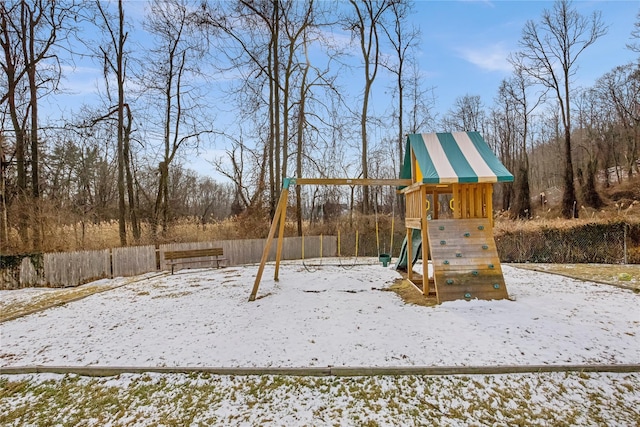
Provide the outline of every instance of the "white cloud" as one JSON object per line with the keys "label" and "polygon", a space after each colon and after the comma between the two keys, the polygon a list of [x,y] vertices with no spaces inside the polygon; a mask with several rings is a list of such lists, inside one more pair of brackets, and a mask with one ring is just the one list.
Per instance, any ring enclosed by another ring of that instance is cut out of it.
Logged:
{"label": "white cloud", "polygon": [[459,56],[465,60],[486,71],[494,71],[509,72],[513,69],[507,59],[510,52],[503,43],[496,43],[494,44],[481,47],[470,48],[466,47],[457,49]]}

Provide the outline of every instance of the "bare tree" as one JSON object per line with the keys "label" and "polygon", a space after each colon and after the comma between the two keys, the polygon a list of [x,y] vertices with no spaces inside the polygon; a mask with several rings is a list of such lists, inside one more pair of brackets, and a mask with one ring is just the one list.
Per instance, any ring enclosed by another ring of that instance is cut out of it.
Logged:
{"label": "bare tree", "polygon": [[[223,2],[216,4],[203,3],[198,23],[216,35],[215,41],[220,53],[228,60],[228,65],[216,64],[222,72],[231,71],[241,73],[241,88],[234,88],[233,92],[243,106],[241,114],[243,118],[250,115],[256,129],[250,132],[255,135],[261,135],[257,142],[265,144],[262,149],[255,149],[264,153],[264,157],[256,165],[261,171],[257,176],[255,187],[256,197],[250,197],[258,205],[262,204],[264,190],[268,188],[270,213],[274,213],[281,186],[283,156],[282,124],[283,118],[281,73],[282,69],[282,33],[283,17],[292,4],[288,1],[276,0],[264,0],[256,1],[240,0],[236,2]],[[244,142],[242,150],[246,152],[247,146]],[[248,121],[244,121],[240,126],[245,127]]]}
{"label": "bare tree", "polygon": [[589,17],[580,15],[569,0],[557,0],[551,11],[544,9],[540,24],[531,20],[526,23],[519,43],[522,49],[516,55],[517,60],[522,66],[522,70],[541,84],[554,92],[557,99],[563,126],[565,146],[564,151],[565,167],[562,206],[562,215],[567,218],[577,215],[573,165],[571,143],[571,79],[577,71],[577,59],[584,50],[605,34],[607,30],[601,19],[601,13],[595,12]]}
{"label": "bare tree", "polygon": [[151,49],[148,61],[149,67],[143,67],[143,83],[146,88],[152,103],[157,99],[157,107],[161,112],[162,144],[161,160],[158,167],[158,183],[151,223],[154,235],[160,222],[163,232],[167,232],[170,205],[169,182],[171,165],[179,151],[187,145],[196,146],[202,134],[211,132],[210,126],[197,118],[205,116],[202,104],[203,95],[193,80],[200,75],[198,64],[202,62],[205,52],[202,36],[193,31],[195,27],[190,25],[194,18],[192,15],[195,4],[185,0],[155,1],[150,4],[150,13],[144,27],[155,37],[155,46]]}
{"label": "bare tree", "polygon": [[[56,90],[62,73],[59,59],[56,53],[56,48],[73,31],[72,20],[77,19],[80,6],[74,2],[61,3],[42,0],[19,0],[0,2],[0,46],[3,55],[0,61],[3,73],[3,87],[7,88],[0,98],[0,105],[7,105],[15,142],[15,156],[17,167],[17,183],[19,194],[24,211],[32,213],[33,244],[35,250],[39,250],[42,243],[42,236],[40,212],[41,181],[40,176],[40,137],[39,98]],[[24,242],[27,238],[27,215],[22,215],[19,225],[20,234]],[[30,169],[31,198],[29,194],[28,165]]]}
{"label": "bare tree", "polygon": [[[346,24],[352,35],[359,43],[363,61],[365,82],[363,92],[363,99],[360,120],[362,178],[368,178],[368,136],[367,132],[369,104],[372,89],[380,64],[380,53],[379,30],[383,24],[383,16],[394,0],[349,0],[353,8],[354,16],[347,18]],[[364,186],[363,191],[363,213],[368,214],[370,210],[369,186]]]}
{"label": "bare tree", "polygon": [[434,92],[434,87],[424,87],[422,83],[425,78],[418,65],[415,61],[410,61],[410,71],[406,81],[407,95],[407,123],[405,127],[407,133],[417,133],[422,132],[435,131],[436,120],[437,118],[433,111],[435,110],[436,100]]}
{"label": "bare tree", "polygon": [[[133,179],[130,166],[131,160],[130,145],[133,119],[131,109],[125,98],[125,89],[127,66],[127,53],[125,49],[128,33],[125,28],[125,14],[122,0],[118,0],[118,12],[115,18],[110,14],[107,5],[98,0],[96,4],[107,40],[104,46],[99,46],[104,66],[105,80],[109,89],[110,72],[115,76],[117,94],[114,107],[110,107],[108,113],[95,121],[102,120],[115,114],[116,118],[118,176],[117,180],[118,190],[118,210],[119,236],[121,245],[125,246],[127,242],[126,227],[127,205],[125,200],[128,196],[128,204],[134,239],[138,240],[140,236],[139,224],[136,212],[133,190]],[[109,99],[111,99],[111,93],[107,92]]]}
{"label": "bare tree", "polygon": [[613,153],[616,157],[616,167],[620,164],[616,156],[622,155],[624,162],[623,167],[630,178],[638,169],[637,162],[640,146],[640,72],[634,64],[627,64],[615,68],[598,79],[595,85],[599,95],[599,99],[608,104],[611,109],[616,113],[615,127],[619,136],[617,139],[624,144],[615,148]]}
{"label": "bare tree", "polygon": [[[499,91],[499,99],[504,107],[504,117],[507,122],[513,122],[513,148],[505,153],[503,160],[515,173],[512,196],[514,197],[511,215],[517,218],[530,218],[532,214],[530,194],[529,173],[529,157],[527,149],[529,143],[531,115],[541,105],[545,98],[546,90],[531,94],[532,81],[522,70],[518,64],[514,63],[515,68],[512,77],[502,82]],[[509,202],[506,206],[511,206]]]}
{"label": "bare tree", "polygon": [[407,65],[410,65],[411,53],[411,49],[415,48],[419,40],[420,32],[418,28],[408,24],[407,20],[413,11],[413,4],[410,2],[394,2],[389,6],[393,16],[392,22],[388,25],[383,25],[382,28],[386,35],[393,49],[395,58],[393,64],[384,64],[395,77],[395,89],[397,92],[397,152],[398,164],[401,169],[404,159],[404,136],[406,132],[404,122],[405,108],[404,103],[406,94],[405,91],[407,84]]}
{"label": "bare tree", "polygon": [[486,119],[484,110],[484,106],[479,95],[467,95],[456,98],[454,105],[445,115],[441,121],[441,126],[448,131],[477,131],[481,130]]}
{"label": "bare tree", "polygon": [[[598,99],[598,93],[594,90],[584,90],[577,99],[577,107],[579,130],[578,147],[582,148],[587,157],[586,162],[582,162],[586,168],[586,177],[580,165],[577,170],[578,180],[581,187],[582,202],[587,206],[598,209],[604,205],[604,204],[596,188],[596,176],[598,172],[600,153],[606,148],[607,126],[603,126],[602,120],[606,115],[603,116]],[[606,167],[606,163],[601,163]]]}
{"label": "bare tree", "polygon": [[631,43],[627,44],[627,48],[635,52],[640,54],[640,13],[639,11],[636,17],[636,21],[634,24],[634,28],[631,33],[631,37],[633,41]]}

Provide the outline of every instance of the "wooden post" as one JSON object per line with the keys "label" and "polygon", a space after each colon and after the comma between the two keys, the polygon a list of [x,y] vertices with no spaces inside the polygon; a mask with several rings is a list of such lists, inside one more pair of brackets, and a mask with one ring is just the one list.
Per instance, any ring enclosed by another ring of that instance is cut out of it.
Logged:
{"label": "wooden post", "polygon": [[439,194],[436,189],[434,189],[432,199],[433,197],[433,219],[438,219],[439,217],[440,204],[439,199]]}
{"label": "wooden post", "polygon": [[411,157],[410,155],[411,163],[411,182],[413,183],[417,182],[417,160],[414,152],[412,148],[411,149]]}
{"label": "wooden post", "polygon": [[[279,269],[282,251],[284,234],[285,224],[286,220],[287,204],[288,188],[281,190],[287,193],[284,198],[284,205],[281,210],[280,217],[280,224],[277,245],[275,265],[274,280],[278,281]],[[282,201],[282,194],[281,199]],[[274,218],[275,221],[275,215]]]}
{"label": "wooden post", "polygon": [[494,226],[493,209],[492,205],[493,191],[493,185],[491,184],[486,184],[487,191],[486,192],[486,207],[487,217],[488,219],[489,217],[492,228]]}
{"label": "wooden post", "polygon": [[459,190],[459,184],[453,184],[452,187],[453,209],[452,208],[453,214],[453,218],[456,219],[460,219],[460,207],[461,203],[460,196],[461,198],[461,193]]}
{"label": "wooden post", "polygon": [[421,222],[420,226],[421,232],[422,250],[423,272],[423,295],[429,295],[429,274],[428,272],[429,246],[427,230],[428,224],[426,206],[426,197],[427,193],[426,186],[422,185],[420,189],[420,197],[422,209],[421,212]]}
{"label": "wooden post", "polygon": [[407,227],[407,277],[409,281],[413,281],[412,260],[413,256],[412,251],[412,235],[413,229]]}
{"label": "wooden post", "polygon": [[283,210],[286,216],[286,210],[288,195],[288,188],[284,188],[281,193],[280,199],[276,208],[276,211],[272,221],[267,240],[262,256],[260,264],[249,300],[250,302],[255,300],[264,269],[265,265],[267,261],[274,235],[279,221],[283,221]]}

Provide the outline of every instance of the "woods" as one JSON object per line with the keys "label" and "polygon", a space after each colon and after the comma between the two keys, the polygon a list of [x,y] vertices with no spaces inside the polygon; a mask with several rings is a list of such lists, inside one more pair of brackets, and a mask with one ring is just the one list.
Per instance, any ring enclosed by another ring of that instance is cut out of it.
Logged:
{"label": "woods", "polygon": [[[57,247],[55,230],[71,226],[83,239],[89,228],[104,223],[117,223],[120,246],[166,241],[179,224],[190,221],[200,227],[232,217],[245,222],[246,237],[264,237],[285,177],[397,178],[403,160],[404,134],[418,132],[479,131],[515,177],[515,183],[502,186],[495,204],[510,218],[528,219],[557,205],[559,217],[575,218],[584,206],[596,209],[603,207],[602,189],[637,175],[640,132],[640,13],[630,29],[626,48],[635,54],[635,62],[609,65],[611,69],[587,87],[579,85],[581,58],[606,35],[610,25],[599,12],[584,13],[571,1],[558,0],[523,26],[517,49],[507,58],[513,71],[496,89],[493,100],[462,92],[452,105],[438,105],[437,92],[426,71],[420,69],[418,57],[431,49],[410,17],[416,13],[416,3],[402,0],[333,1],[295,0],[219,1],[173,0],[138,2],[11,0],[0,3],[0,102],[0,253],[36,252]],[[345,212],[400,212],[392,189],[312,187],[295,190],[296,234],[302,235],[304,222]],[[87,71],[97,74],[92,88],[75,84],[75,76]],[[541,193],[549,196],[549,205],[539,202]]]}

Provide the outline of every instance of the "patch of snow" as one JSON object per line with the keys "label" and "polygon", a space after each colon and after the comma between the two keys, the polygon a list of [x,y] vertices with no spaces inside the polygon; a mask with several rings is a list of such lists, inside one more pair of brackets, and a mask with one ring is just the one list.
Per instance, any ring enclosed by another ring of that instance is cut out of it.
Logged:
{"label": "patch of snow", "polygon": [[[267,264],[256,302],[247,302],[258,266],[180,271],[176,274],[151,278],[5,323],[0,325],[0,366],[48,365],[87,366],[213,366],[226,367],[259,366],[295,367],[306,366],[441,366],[609,363],[640,363],[640,341],[637,336],[640,325],[639,296],[631,291],[502,265],[510,300],[447,302],[433,308],[405,304],[395,293],[380,291],[400,276],[392,269],[373,264],[346,269],[334,265],[325,265],[310,273],[298,262],[283,262],[277,282],[273,280],[274,266]],[[0,292],[3,301],[12,292],[29,294],[26,290]]]}

